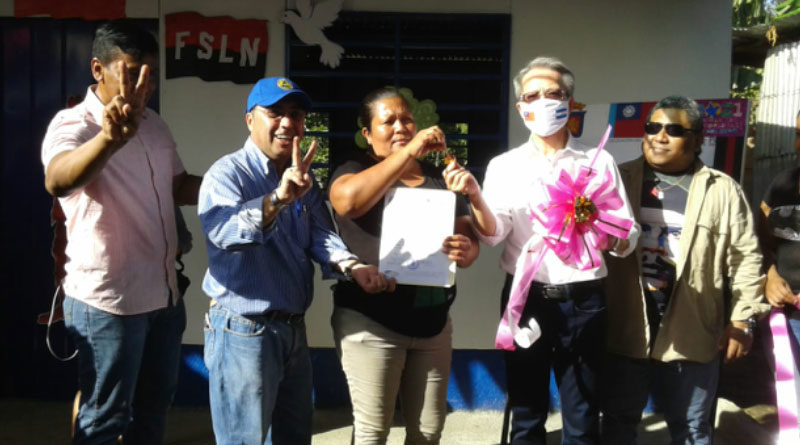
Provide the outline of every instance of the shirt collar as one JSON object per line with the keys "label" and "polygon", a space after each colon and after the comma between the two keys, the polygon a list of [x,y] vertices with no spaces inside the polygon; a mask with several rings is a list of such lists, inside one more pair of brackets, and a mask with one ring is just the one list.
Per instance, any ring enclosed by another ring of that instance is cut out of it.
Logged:
{"label": "shirt collar", "polygon": [[92,115],[94,119],[98,124],[102,125],[103,111],[105,106],[100,100],[97,96],[95,92],[97,85],[92,85],[87,88],[87,91],[83,103],[87,111]]}
{"label": "shirt collar", "polygon": [[253,157],[253,158],[258,160],[259,164],[260,164],[265,175],[269,176],[271,173],[275,173],[277,176],[277,170],[273,161],[267,156],[263,152],[256,144],[249,135],[244,145],[244,146],[249,156]]}
{"label": "shirt collar", "polygon": [[575,156],[586,157],[586,151],[576,144],[576,141],[571,134],[568,134],[568,139],[564,148],[559,150],[550,157],[548,158],[541,150],[538,145],[534,141],[532,134],[529,138],[528,143],[534,156],[541,157],[548,159],[555,159],[566,156]]}

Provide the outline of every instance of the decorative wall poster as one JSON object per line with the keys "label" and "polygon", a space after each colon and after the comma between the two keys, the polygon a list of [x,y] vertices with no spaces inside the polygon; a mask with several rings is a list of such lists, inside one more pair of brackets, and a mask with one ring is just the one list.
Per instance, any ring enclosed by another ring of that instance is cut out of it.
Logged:
{"label": "decorative wall poster", "polygon": [[[722,171],[736,179],[741,180],[743,165],[743,155],[744,143],[747,135],[749,103],[746,99],[726,99],[696,99],[704,114],[704,134],[705,138],[700,158],[705,164]],[[589,105],[583,108],[584,118],[582,134],[576,136],[589,145],[596,145],[607,125],[612,125],[612,132],[605,149],[620,163],[635,159],[641,156],[641,141],[644,134],[644,125],[650,112],[657,102],[637,102]]]}
{"label": "decorative wall poster", "polygon": [[266,56],[268,48],[268,38],[267,21],[254,19],[240,20],[228,16],[214,17],[206,17],[194,12],[182,12],[165,15],[166,51],[166,78],[189,77],[197,77],[209,81],[230,81],[243,84],[254,83],[265,76],[266,69]]}
{"label": "decorative wall poster", "polygon": [[44,15],[57,19],[76,18],[93,21],[98,20],[108,20],[124,18],[126,14],[126,0],[87,0],[75,1],[53,0],[14,0],[14,17],[26,17]]}

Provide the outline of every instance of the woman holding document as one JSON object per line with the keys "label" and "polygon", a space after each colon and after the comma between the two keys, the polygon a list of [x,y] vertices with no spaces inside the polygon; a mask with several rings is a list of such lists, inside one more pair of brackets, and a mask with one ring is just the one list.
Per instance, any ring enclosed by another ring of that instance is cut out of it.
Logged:
{"label": "woman holding document", "polygon": [[[395,403],[399,394],[406,425],[406,444],[438,444],[446,415],[446,398],[451,358],[451,324],[447,311],[455,298],[455,288],[398,284],[392,279],[386,283],[386,292],[368,295],[352,282],[340,282],[335,286],[332,323],[336,344],[348,382],[353,407],[355,443],[385,443],[393,418]],[[446,150],[444,133],[436,126],[418,131],[407,102],[395,88],[382,88],[366,95],[358,119],[370,148],[362,157],[346,162],[335,170],[331,179],[330,198],[342,238],[348,246],[364,263],[378,265],[385,195],[394,187],[447,190],[441,169],[417,160],[429,152]],[[468,267],[478,257],[478,243],[472,231],[468,203],[462,194],[456,197],[454,233],[443,240],[441,251],[460,267]],[[410,213],[406,216],[410,219],[427,218],[424,214]],[[454,161],[448,169],[455,168]]]}

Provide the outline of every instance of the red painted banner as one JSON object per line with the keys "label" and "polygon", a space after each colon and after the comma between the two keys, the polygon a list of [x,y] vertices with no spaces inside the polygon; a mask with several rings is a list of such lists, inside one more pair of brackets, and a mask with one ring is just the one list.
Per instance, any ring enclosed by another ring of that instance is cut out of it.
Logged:
{"label": "red painted banner", "polygon": [[108,20],[125,18],[126,14],[125,10],[126,0],[86,0],[76,1],[54,0],[15,0],[14,7],[14,17],[49,16],[56,19],[77,18],[87,20]]}
{"label": "red painted banner", "polygon": [[266,56],[268,48],[268,40],[267,21],[254,19],[238,20],[228,16],[214,17],[206,17],[193,12],[183,12],[165,15],[165,33],[166,79],[191,76],[211,81],[228,80],[237,83],[253,83],[262,78],[266,71]]}

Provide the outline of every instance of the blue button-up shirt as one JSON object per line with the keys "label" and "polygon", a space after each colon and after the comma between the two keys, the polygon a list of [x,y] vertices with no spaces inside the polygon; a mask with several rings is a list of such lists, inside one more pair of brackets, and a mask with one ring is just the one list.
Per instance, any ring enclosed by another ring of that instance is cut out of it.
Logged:
{"label": "blue button-up shirt", "polygon": [[278,186],[280,179],[274,163],[248,138],[243,148],[217,160],[205,175],[199,193],[198,209],[209,255],[209,266],[202,284],[203,291],[219,304],[241,314],[256,314],[271,310],[278,310],[294,313],[304,313],[311,303],[313,295],[313,272],[312,259],[322,266],[323,278],[335,276],[330,265],[357,257],[350,253],[334,230],[330,214],[319,188],[315,185],[304,195],[283,209],[268,227],[263,227],[263,199]]}

